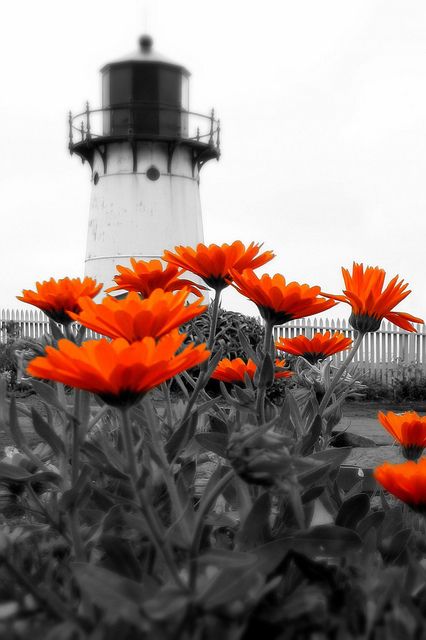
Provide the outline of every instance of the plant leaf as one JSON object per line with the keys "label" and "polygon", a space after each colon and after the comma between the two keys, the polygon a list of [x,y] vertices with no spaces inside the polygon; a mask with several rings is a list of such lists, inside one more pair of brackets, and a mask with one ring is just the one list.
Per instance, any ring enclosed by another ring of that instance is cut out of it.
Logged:
{"label": "plant leaf", "polygon": [[31,410],[33,425],[36,432],[51,448],[54,454],[58,456],[65,454],[65,446],[60,438],[33,406]]}

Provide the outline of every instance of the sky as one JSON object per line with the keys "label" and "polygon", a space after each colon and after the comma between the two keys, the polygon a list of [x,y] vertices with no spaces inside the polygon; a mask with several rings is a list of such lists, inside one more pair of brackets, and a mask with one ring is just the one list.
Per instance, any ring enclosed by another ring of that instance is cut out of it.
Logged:
{"label": "sky", "polygon": [[[100,107],[100,66],[136,49],[139,35],[151,33],[155,49],[191,70],[190,110],[208,113],[213,106],[222,124],[222,157],[202,168],[200,189],[206,243],[255,240],[278,256],[262,270],[338,293],[342,290],[341,266],[350,266],[353,260],[384,268],[390,277],[398,274],[411,284],[412,294],[397,308],[426,318],[425,236],[426,232],[426,3],[422,0],[299,0],[217,0],[213,3],[196,0],[74,0],[70,3],[59,0],[24,0],[2,4],[0,11],[0,190],[2,225],[0,260],[1,280],[0,308],[23,306],[14,299],[25,288],[34,288],[36,280],[83,275],[90,192],[90,169],[76,156],[70,157],[67,147],[67,113],[81,111],[86,100]],[[257,316],[256,307],[229,289],[225,292],[223,306]],[[342,304],[327,315],[349,317],[348,308]]]}

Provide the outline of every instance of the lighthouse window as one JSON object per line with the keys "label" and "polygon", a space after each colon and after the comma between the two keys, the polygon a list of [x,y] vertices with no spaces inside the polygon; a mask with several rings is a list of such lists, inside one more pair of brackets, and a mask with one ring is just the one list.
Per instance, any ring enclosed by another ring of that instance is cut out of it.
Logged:
{"label": "lighthouse window", "polygon": [[98,172],[95,172],[93,176],[93,181],[94,185],[97,185],[99,181],[99,176]]}
{"label": "lighthouse window", "polygon": [[176,107],[180,107],[181,100],[180,89],[181,89],[180,82],[180,73],[166,68],[159,71],[159,102]]}
{"label": "lighthouse window", "polygon": [[150,166],[147,171],[146,174],[149,180],[155,181],[159,179],[160,175],[160,173],[156,166]]}
{"label": "lighthouse window", "polygon": [[126,104],[131,100],[132,92],[132,78],[131,69],[128,67],[119,67],[110,70],[110,105],[119,104]]}

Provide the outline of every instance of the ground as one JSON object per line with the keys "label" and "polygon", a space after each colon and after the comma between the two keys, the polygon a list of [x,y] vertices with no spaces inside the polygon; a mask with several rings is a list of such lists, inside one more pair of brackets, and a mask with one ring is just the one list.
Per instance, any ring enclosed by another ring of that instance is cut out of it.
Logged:
{"label": "ground", "polygon": [[[394,445],[391,437],[380,424],[377,420],[377,411],[394,411],[398,413],[411,410],[416,411],[421,414],[426,414],[426,401],[394,404],[386,401],[378,402],[351,402],[344,405],[342,422],[338,425],[338,430],[347,430],[374,440],[378,446],[365,448],[354,448],[345,463],[361,466],[365,468],[372,468],[385,461],[396,462],[402,462],[399,448]],[[30,443],[39,441],[33,430],[30,418],[20,415],[20,424]],[[4,447],[13,443],[3,429],[0,433],[0,457],[3,453]],[[39,403],[35,396],[31,396],[17,401],[28,408]]]}

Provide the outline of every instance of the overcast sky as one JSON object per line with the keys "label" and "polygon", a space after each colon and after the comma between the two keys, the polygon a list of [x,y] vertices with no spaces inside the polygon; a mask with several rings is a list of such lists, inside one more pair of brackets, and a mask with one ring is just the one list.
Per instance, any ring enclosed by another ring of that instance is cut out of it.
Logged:
{"label": "overcast sky", "polygon": [[[214,106],[223,126],[221,160],[208,163],[201,172],[201,194],[206,242],[259,241],[278,255],[265,270],[337,293],[342,289],[340,267],[355,260],[384,267],[391,277],[397,273],[410,283],[413,292],[399,308],[426,318],[425,238],[426,186],[426,5],[425,0],[276,0],[217,0],[211,3],[200,0],[72,0],[24,0],[2,4],[0,16],[0,189],[2,226],[0,260],[2,279],[0,307],[18,307],[14,296],[43,278],[83,275],[90,190],[89,167],[67,153],[67,112],[82,110],[85,101],[100,106],[100,66],[135,49],[139,35],[147,31],[153,36],[155,49],[191,70],[191,110],[207,112]],[[256,308],[230,291],[225,296],[224,306],[256,315]],[[339,305],[333,315],[347,318],[348,307]]]}

